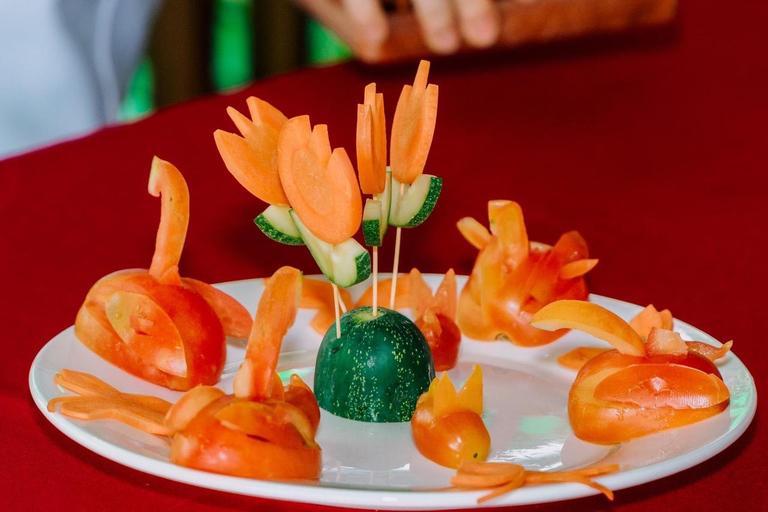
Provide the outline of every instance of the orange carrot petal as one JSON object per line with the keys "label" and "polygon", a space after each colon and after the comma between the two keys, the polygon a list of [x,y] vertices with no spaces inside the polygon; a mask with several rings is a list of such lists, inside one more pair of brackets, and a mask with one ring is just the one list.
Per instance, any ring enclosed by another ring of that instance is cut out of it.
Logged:
{"label": "orange carrot petal", "polygon": [[157,233],[155,250],[149,272],[152,276],[163,284],[180,284],[180,277],[177,272],[168,275],[167,270],[178,266],[186,236],[189,218],[189,192],[186,182],[177,168],[168,162],[155,157],[152,163],[148,187],[149,193],[156,197],[161,196],[161,218]]}

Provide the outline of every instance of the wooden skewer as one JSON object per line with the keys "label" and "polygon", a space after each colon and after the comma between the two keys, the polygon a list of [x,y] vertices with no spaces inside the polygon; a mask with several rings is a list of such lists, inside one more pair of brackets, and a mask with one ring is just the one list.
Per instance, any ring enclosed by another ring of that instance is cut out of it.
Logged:
{"label": "wooden skewer", "polygon": [[332,283],[334,294],[334,305],[336,321],[336,330],[337,338],[341,338],[340,315],[340,295],[338,287],[335,283]]}
{"label": "wooden skewer", "polygon": [[[402,228],[398,227],[396,230],[395,253],[394,257],[393,270],[392,284],[390,298],[390,309],[394,310],[395,308],[396,289],[397,285],[400,250]],[[400,184],[399,194],[400,198],[404,195],[405,183]]]}
{"label": "wooden skewer", "polygon": [[377,317],[378,313],[378,253],[378,247],[374,245],[373,250],[373,318]]}

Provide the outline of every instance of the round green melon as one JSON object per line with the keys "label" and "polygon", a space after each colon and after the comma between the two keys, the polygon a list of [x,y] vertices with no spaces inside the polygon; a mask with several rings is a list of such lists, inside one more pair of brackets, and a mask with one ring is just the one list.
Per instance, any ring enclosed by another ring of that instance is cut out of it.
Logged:
{"label": "round green melon", "polygon": [[326,333],[319,349],[315,367],[314,390],[319,406],[332,414],[354,420],[369,422],[397,422],[410,421],[418,399],[428,388],[435,375],[431,352],[424,336],[412,321],[398,312],[382,308],[378,308],[378,315],[374,318],[371,307],[361,307],[348,312],[340,318],[342,336],[337,339],[335,323]]}

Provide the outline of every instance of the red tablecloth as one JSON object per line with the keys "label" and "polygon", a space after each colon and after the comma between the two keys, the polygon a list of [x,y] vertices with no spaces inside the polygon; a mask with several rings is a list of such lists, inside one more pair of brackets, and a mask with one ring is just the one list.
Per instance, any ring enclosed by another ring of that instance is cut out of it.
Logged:
{"label": "red tablecloth", "polygon": [[[441,90],[438,126],[427,170],[445,177],[444,192],[434,214],[422,228],[404,234],[403,268],[469,272],[475,251],[461,239],[453,224],[461,215],[482,218],[488,198],[514,198],[523,204],[531,238],[551,243],[565,230],[578,229],[601,262],[591,278],[592,291],[640,304],[652,302],[723,340],[735,338],[735,352],[754,373],[759,393],[768,392],[764,302],[768,167],[765,121],[768,117],[768,73],[765,38],[768,8],[755,3],[687,2],[677,28],[640,37],[620,38],[434,63],[432,78]],[[213,282],[265,276],[284,263],[310,270],[315,267],[305,250],[271,244],[251,223],[263,207],[231,178],[218,157],[211,134],[217,128],[234,129],[224,110],[228,104],[244,110],[246,96],[255,94],[279,106],[288,116],[309,113],[315,123],[329,123],[332,142],[353,150],[356,105],[367,82],[377,80],[391,117],[401,85],[412,78],[415,66],[377,70],[351,64],[325,69],[307,70],[261,83],[234,95],[209,98],[166,110],[136,124],[107,129],[86,138],[0,163],[0,260],[4,326],[0,340],[0,455],[0,507],[4,510],[96,510],[113,509],[196,510],[269,508],[283,510],[320,508],[235,496],[174,483],[125,468],[84,450],[54,429],[35,408],[29,396],[27,374],[33,357],[51,337],[71,324],[84,295],[95,280],[113,270],[149,265],[158,218],[159,203],[145,193],[149,166],[153,154],[175,163],[185,173],[192,195],[191,223],[182,265],[183,274]],[[599,496],[567,503],[568,510],[667,510],[766,509],[768,476],[764,458],[768,439],[761,411],[745,435],[723,453],[697,467],[661,481],[618,492],[613,506]],[[550,511],[567,505],[540,506]],[[383,254],[383,269],[392,262]]]}

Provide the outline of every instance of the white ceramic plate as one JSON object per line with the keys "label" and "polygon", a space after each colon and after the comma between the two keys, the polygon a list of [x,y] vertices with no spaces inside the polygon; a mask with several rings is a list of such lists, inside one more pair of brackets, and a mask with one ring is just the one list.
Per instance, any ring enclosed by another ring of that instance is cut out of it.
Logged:
{"label": "white ceramic plate", "polygon": [[[75,338],[72,326],[53,338],[38,354],[30,370],[30,388],[34,400],[47,419],[64,434],[90,450],[116,462],[147,473],[198,486],[247,495],[318,504],[375,509],[452,509],[476,507],[476,499],[485,492],[447,490],[452,472],[423,458],[412,445],[409,423],[372,424],[342,419],[323,412],[317,439],[323,450],[323,471],[319,485],[301,485],[252,480],[212,474],[173,465],[168,461],[169,441],[108,420],[85,422],[46,412],[47,401],[64,393],[53,382],[54,375],[63,367],[91,373],[123,391],[159,396],[174,402],[181,394],[135,378],[92,354]],[[723,413],[700,423],[609,447],[582,442],[572,435],[567,416],[567,394],[576,373],[558,366],[555,358],[578,345],[601,346],[601,342],[575,331],[554,343],[540,348],[518,348],[507,342],[479,342],[463,339],[459,364],[449,373],[458,386],[466,379],[473,363],[484,365],[485,405],[484,418],[492,437],[491,460],[515,462],[537,470],[572,469],[597,464],[620,463],[621,471],[597,480],[615,491],[665,477],[691,467],[724,450],[746,430],[755,413],[757,398],[753,379],[744,364],[732,353],[717,364],[731,393],[730,407]],[[299,373],[310,385],[313,381],[314,358],[322,337],[307,326],[315,312],[301,309],[296,322],[284,340],[279,369]],[[595,490],[574,483],[523,488],[485,504],[490,507],[558,501],[594,494]],[[254,312],[262,290],[262,280],[249,280],[218,285]],[[225,373],[219,386],[231,393],[232,377],[244,355],[243,344],[230,339]],[[590,298],[627,319],[641,310],[639,306],[594,295]],[[676,328],[684,338],[720,345],[716,340],[692,326],[676,320]],[[441,276],[425,275],[427,281],[435,290]],[[458,278],[460,288],[467,278]]]}

